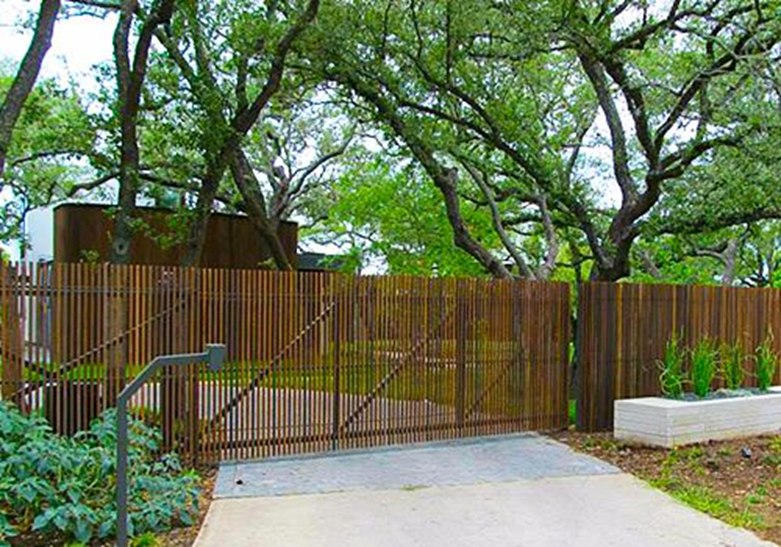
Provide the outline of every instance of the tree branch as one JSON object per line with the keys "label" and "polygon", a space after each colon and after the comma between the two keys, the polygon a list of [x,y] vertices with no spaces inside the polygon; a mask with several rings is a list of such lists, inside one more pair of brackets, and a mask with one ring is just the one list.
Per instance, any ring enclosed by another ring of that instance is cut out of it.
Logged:
{"label": "tree branch", "polygon": [[32,39],[8,91],[0,107],[0,179],[4,174],[6,158],[11,141],[12,133],[21,113],[23,107],[37,80],[44,58],[50,47],[56,21],[61,5],[60,0],[42,0]]}
{"label": "tree branch", "polygon": [[503,245],[513,259],[517,266],[522,277],[533,279],[535,278],[535,274],[528,265],[505,230],[498,207],[491,190],[486,183],[484,179],[484,175],[467,160],[459,156],[459,160],[469,174],[472,179],[481,191],[488,205],[491,216],[493,226]]}

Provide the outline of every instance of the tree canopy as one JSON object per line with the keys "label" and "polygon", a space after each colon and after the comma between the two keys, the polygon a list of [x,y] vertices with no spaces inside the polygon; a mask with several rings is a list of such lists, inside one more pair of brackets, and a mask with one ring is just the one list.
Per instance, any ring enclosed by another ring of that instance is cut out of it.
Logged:
{"label": "tree canopy", "polygon": [[[616,281],[622,279],[761,285],[777,283],[781,188],[777,177],[781,140],[781,82],[778,71],[781,6],[777,0],[545,0],[536,2],[475,0],[206,2],[173,0],[97,2],[73,1],[91,13],[117,13],[112,65],[94,72],[103,92],[85,98],[38,81],[14,126],[9,157],[36,157],[36,161],[7,160],[2,184],[34,207],[115,182],[118,229],[113,260],[123,262],[122,247],[132,236],[134,209],[140,196],[163,196],[180,214],[188,252],[184,264],[197,264],[210,212],[220,210],[247,214],[280,268],[290,268],[276,233],[281,220],[294,219],[302,225],[303,244],[316,243],[343,255],[344,266],[407,273]],[[31,123],[37,96],[48,96],[51,119],[66,118],[77,126],[63,143],[46,142],[46,128]],[[27,70],[22,62],[10,82]],[[41,3],[40,21],[51,6]],[[5,239],[19,236],[6,226]],[[47,155],[57,149],[77,152]]]}

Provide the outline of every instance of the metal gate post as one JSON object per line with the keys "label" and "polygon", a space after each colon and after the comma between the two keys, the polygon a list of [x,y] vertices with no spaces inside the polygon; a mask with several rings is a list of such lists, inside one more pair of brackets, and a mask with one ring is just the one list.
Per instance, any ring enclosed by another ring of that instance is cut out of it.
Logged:
{"label": "metal gate post", "polygon": [[128,431],[127,408],[130,399],[156,371],[165,366],[175,366],[200,363],[208,363],[210,371],[215,371],[221,369],[226,353],[226,348],[224,344],[209,344],[203,353],[169,355],[156,357],[129,383],[125,387],[117,397],[117,445],[116,449],[117,465],[117,481],[116,485],[117,511],[117,534],[116,543],[118,547],[128,547],[128,512],[127,508],[128,488],[127,468],[128,464]]}

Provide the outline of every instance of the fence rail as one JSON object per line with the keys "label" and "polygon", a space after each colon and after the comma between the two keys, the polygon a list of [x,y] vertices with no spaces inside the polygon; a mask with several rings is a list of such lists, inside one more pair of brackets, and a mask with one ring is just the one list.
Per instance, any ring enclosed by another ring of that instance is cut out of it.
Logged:
{"label": "fence rail", "polygon": [[[691,347],[705,337],[721,342],[741,344],[746,352],[752,353],[769,333],[774,333],[775,352],[781,353],[781,290],[705,286],[608,283],[586,283],[579,286],[576,349],[578,364],[578,428],[589,431],[612,429],[614,400],[621,398],[660,395],[658,362],[663,356],[665,345],[675,333],[684,346]],[[753,373],[753,362],[747,357],[743,366]],[[781,383],[781,369],[776,380]],[[749,373],[748,382],[752,385],[753,379]]]}
{"label": "fence rail", "polygon": [[167,447],[205,462],[526,430],[556,429],[566,426],[568,345],[570,338],[569,286],[558,283],[443,278],[351,276],[336,274],[76,264],[0,266],[0,394],[30,412],[42,411],[58,432],[70,433],[84,428],[102,409],[113,406],[122,387],[155,355],[198,352],[208,342],[227,344],[226,364],[221,372],[206,372],[193,366],[160,374],[130,402],[132,409],[162,426]]}

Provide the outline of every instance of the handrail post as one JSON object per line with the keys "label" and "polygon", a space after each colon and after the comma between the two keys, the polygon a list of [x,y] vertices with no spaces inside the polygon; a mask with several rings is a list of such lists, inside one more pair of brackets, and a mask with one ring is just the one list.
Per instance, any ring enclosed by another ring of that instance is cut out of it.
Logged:
{"label": "handrail post", "polygon": [[224,344],[208,344],[205,351],[200,353],[159,356],[154,359],[129,383],[125,387],[117,397],[117,443],[116,447],[117,467],[116,495],[117,507],[117,530],[116,543],[118,547],[128,547],[128,511],[127,507],[128,493],[128,430],[127,407],[130,399],[156,371],[165,366],[174,366],[201,363],[208,363],[210,371],[215,371],[221,369],[226,353],[226,348]]}

